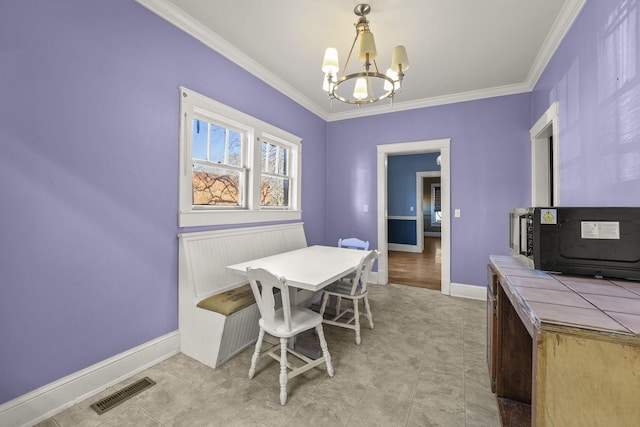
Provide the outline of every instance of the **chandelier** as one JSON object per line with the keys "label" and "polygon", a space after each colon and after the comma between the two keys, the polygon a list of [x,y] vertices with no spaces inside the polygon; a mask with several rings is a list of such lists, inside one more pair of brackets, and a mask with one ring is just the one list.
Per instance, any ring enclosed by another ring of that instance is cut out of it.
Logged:
{"label": "chandelier", "polygon": [[[360,17],[355,25],[356,35],[354,39],[341,76],[338,76],[339,64],[337,50],[332,47],[326,49],[322,66],[322,70],[325,74],[323,90],[327,92],[330,100],[337,99],[345,103],[361,105],[373,103],[389,97],[393,103],[393,97],[398,90],[402,90],[402,82],[405,72],[409,67],[405,46],[396,46],[393,50],[391,66],[384,74],[380,73],[376,61],[377,53],[373,35],[369,28],[369,22],[365,16],[372,10],[368,4],[358,4],[354,9],[354,13]],[[351,58],[358,39],[360,39],[358,54],[358,60],[363,61],[363,71],[345,75]]]}

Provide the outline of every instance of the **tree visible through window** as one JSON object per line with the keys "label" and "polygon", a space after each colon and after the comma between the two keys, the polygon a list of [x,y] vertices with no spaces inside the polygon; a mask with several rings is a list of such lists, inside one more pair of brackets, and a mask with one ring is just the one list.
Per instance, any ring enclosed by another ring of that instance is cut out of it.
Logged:
{"label": "tree visible through window", "polygon": [[234,206],[239,207],[244,206],[245,177],[246,169],[242,167],[243,163],[242,154],[245,150],[243,144],[245,137],[242,131],[232,129],[197,118],[193,120],[192,141],[193,185],[193,205]]}

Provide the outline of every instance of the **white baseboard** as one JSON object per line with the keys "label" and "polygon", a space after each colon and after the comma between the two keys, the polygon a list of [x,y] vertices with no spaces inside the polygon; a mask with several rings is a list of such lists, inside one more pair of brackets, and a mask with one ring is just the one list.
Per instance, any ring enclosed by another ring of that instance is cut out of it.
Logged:
{"label": "white baseboard", "polygon": [[462,284],[451,282],[450,285],[450,296],[470,299],[486,301],[487,297],[487,290],[486,286],[478,286],[472,285]]}
{"label": "white baseboard", "polygon": [[179,332],[175,331],[150,341],[44,386],[17,398],[4,404],[0,405],[0,426],[31,426],[47,419],[67,408],[89,397],[178,353],[180,348]]}
{"label": "white baseboard", "polygon": [[394,251],[398,251],[409,252],[419,253],[419,250],[417,245],[411,245],[401,244],[389,243],[388,246],[388,250]]}

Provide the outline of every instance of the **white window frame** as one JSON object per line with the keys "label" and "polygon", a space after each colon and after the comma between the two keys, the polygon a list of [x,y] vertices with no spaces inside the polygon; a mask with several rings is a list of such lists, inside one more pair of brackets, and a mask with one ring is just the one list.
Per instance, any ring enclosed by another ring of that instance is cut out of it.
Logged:
{"label": "white window frame", "polygon": [[[265,143],[277,147],[277,153],[281,149],[288,150],[289,154],[287,157],[287,174],[271,173],[266,171],[261,164],[260,171],[260,184],[263,177],[279,179],[289,179],[289,193],[288,197],[291,201],[292,193],[290,172],[292,163],[291,158],[292,151],[286,141],[283,141],[278,138],[264,134],[260,142],[261,146],[260,153],[262,153],[262,144]],[[262,206],[262,209],[288,209],[278,206]],[[275,160],[276,166],[276,170],[278,169],[279,159],[277,155]],[[265,167],[268,167],[268,158],[265,162]]]}
{"label": "white window frame", "polygon": [[[181,86],[180,90],[179,183],[179,227],[187,227],[277,221],[301,220],[301,171],[302,149],[301,138],[223,104],[189,89]],[[245,193],[246,197],[245,207],[192,206],[192,123],[194,118],[209,117],[213,120],[231,125],[246,132],[247,140],[245,146],[248,151],[242,155],[247,172]],[[289,167],[290,189],[290,203],[288,208],[274,209],[270,207],[260,208],[261,152],[262,140],[275,140],[290,149]]]}

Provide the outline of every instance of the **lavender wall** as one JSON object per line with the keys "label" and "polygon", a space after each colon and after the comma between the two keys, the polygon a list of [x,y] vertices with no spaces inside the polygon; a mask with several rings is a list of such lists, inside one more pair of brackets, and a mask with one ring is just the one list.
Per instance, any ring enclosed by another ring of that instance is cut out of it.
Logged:
{"label": "lavender wall", "polygon": [[[327,176],[327,239],[332,242],[345,235],[358,235],[366,238],[377,248],[376,146],[382,144],[451,138],[451,209],[461,209],[462,216],[451,220],[451,280],[456,283],[486,285],[485,271],[489,254],[507,254],[508,230],[507,213],[510,208],[527,204],[530,199],[529,180],[530,145],[528,131],[530,124],[530,94],[515,95],[328,123],[327,163],[332,171]],[[368,204],[369,212],[363,212],[363,204]]]}
{"label": "lavender wall", "polygon": [[587,1],[582,11],[548,65],[533,91],[532,124],[555,101],[559,101],[560,113],[559,157],[560,161],[559,193],[561,205],[640,206],[640,3],[636,0]]}
{"label": "lavender wall", "polygon": [[131,0],[91,1],[65,1],[29,0],[0,2],[0,195],[2,202],[0,229],[2,255],[0,259],[0,403],[177,329],[177,253],[178,149],[178,85],[183,85],[286,130],[303,138],[303,219],[309,243],[324,243],[325,227],[326,126],[325,122]]}

